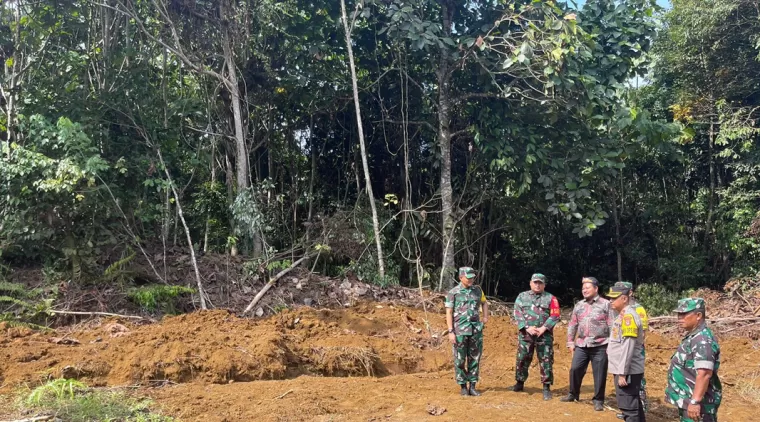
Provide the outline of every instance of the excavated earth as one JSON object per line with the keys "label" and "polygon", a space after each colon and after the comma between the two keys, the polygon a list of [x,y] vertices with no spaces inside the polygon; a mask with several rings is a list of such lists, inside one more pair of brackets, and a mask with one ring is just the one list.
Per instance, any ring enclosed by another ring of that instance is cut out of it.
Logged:
{"label": "excavated earth", "polygon": [[[366,302],[344,309],[314,309],[305,307],[287,310],[266,319],[241,319],[226,311],[207,311],[166,318],[155,324],[137,325],[122,321],[96,321],[45,333],[0,325],[0,394],[11,395],[21,386],[33,386],[56,377],[77,378],[93,386],[137,386],[136,394],[150,396],[164,413],[185,421],[460,421],[542,421],[548,419],[575,421],[615,421],[614,389],[608,381],[608,410],[595,413],[590,403],[591,375],[587,376],[580,403],[560,403],[557,397],[567,393],[567,378],[571,357],[564,345],[565,329],[563,324],[555,329],[555,400],[542,401],[537,367],[533,366],[525,393],[510,393],[506,388],[513,383],[517,330],[508,317],[493,317],[487,326],[480,386],[482,397],[461,397],[452,377],[451,346],[444,339],[445,321],[440,313],[382,303]],[[720,374],[725,386],[724,404],[719,411],[721,421],[753,421],[760,406],[760,344],[750,338],[721,337],[722,359]],[[648,421],[677,421],[676,412],[662,401],[670,355],[679,341],[677,333],[665,337],[652,332],[647,339],[647,377],[652,406]]]}

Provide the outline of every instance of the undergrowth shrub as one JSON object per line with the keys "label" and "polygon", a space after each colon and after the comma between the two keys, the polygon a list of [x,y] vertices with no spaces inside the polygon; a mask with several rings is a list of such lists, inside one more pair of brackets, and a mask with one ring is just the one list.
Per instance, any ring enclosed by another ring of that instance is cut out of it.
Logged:
{"label": "undergrowth shrub", "polygon": [[11,326],[23,326],[36,329],[47,329],[40,324],[44,324],[46,318],[52,315],[50,311],[52,307],[53,299],[49,299],[41,298],[41,289],[29,289],[24,285],[7,281],[0,275],[0,322],[4,322]]}
{"label": "undergrowth shrub", "polygon": [[646,310],[649,316],[669,315],[676,308],[678,300],[684,297],[689,297],[693,292],[691,289],[683,292],[670,291],[666,286],[655,283],[653,284],[643,284],[638,286],[635,290],[635,298]]}
{"label": "undergrowth shrub", "polygon": [[195,293],[195,289],[183,286],[153,285],[149,285],[134,288],[128,291],[128,297],[136,304],[145,310],[151,312],[160,311],[164,313],[171,314],[177,313],[177,299],[182,295]]}

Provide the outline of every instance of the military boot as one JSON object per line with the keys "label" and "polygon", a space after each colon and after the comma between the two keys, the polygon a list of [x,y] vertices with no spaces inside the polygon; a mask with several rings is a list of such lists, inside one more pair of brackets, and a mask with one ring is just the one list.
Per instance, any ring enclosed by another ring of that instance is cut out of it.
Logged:
{"label": "military boot", "polygon": [[460,384],[461,389],[460,394],[460,395],[464,396],[468,396],[469,394],[468,387],[467,389],[467,384]]}
{"label": "military boot", "polygon": [[571,394],[568,394],[567,396],[560,398],[560,401],[563,402],[574,402],[578,401],[578,398]]}
{"label": "military boot", "polygon": [[543,391],[543,400],[547,401],[552,399],[552,394],[550,388],[550,384],[544,384]]}
{"label": "military boot", "polygon": [[515,392],[519,392],[524,391],[524,382],[521,381],[517,381],[515,385],[511,387],[507,388],[511,391]]}
{"label": "military boot", "polygon": [[475,382],[471,382],[470,384],[469,391],[469,395],[472,396],[480,396],[481,394],[475,388],[476,384]]}

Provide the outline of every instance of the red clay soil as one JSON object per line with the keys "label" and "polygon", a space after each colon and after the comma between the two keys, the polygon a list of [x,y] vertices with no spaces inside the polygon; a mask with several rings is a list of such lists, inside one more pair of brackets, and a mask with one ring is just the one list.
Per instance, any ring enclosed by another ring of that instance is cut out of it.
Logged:
{"label": "red clay soil", "polygon": [[[428,313],[429,331],[424,311],[367,302],[352,308],[335,310],[302,308],[286,311],[264,320],[240,319],[225,311],[211,311],[166,318],[158,324],[137,326],[108,323],[43,333],[0,325],[0,392],[9,393],[19,384],[34,385],[61,376],[78,378],[93,386],[141,385],[140,394],[152,396],[165,413],[186,421],[342,421],[491,420],[540,421],[547,418],[580,421],[616,421],[614,411],[594,412],[590,404],[591,378],[588,374],[580,403],[559,403],[559,395],[566,394],[570,355],[564,345],[565,327],[555,329],[555,400],[542,402],[537,368],[533,365],[526,393],[512,393],[505,389],[513,383],[516,328],[507,317],[492,318],[487,328],[482,368],[481,397],[460,397],[452,376],[450,345],[440,336],[446,327],[441,314]],[[721,376],[725,386],[724,404],[719,412],[721,421],[752,421],[760,405],[760,373],[758,345],[745,338],[722,338]],[[652,405],[649,421],[675,421],[675,410],[661,403],[669,359],[678,341],[677,334],[666,338],[652,332],[647,340],[647,377]],[[607,395],[615,393],[610,382]],[[439,417],[429,413],[444,410]],[[614,406],[614,396],[607,401]]]}

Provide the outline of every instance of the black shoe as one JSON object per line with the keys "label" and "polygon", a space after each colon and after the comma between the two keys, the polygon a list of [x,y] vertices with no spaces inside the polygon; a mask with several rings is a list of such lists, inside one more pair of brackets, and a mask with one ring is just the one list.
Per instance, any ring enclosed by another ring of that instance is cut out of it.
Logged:
{"label": "black shoe", "polygon": [[547,401],[552,399],[552,394],[550,388],[551,387],[547,384],[548,385],[544,385],[543,392],[543,400]]}
{"label": "black shoe", "polygon": [[508,390],[515,392],[520,392],[524,391],[524,383],[519,381],[517,381],[516,384],[511,387],[508,388]]}
{"label": "black shoe", "polygon": [[578,398],[571,394],[568,394],[567,396],[560,398],[560,401],[563,402],[577,402],[578,400]]}
{"label": "black shoe", "polygon": [[604,407],[603,402],[599,401],[594,401],[594,410],[597,411],[603,411],[604,409]]}
{"label": "black shoe", "polygon": [[468,396],[469,394],[469,390],[468,392],[467,385],[465,384],[460,384],[461,389],[460,394],[460,395],[464,396]]}
{"label": "black shoe", "polygon": [[476,383],[472,382],[470,384],[469,391],[469,395],[472,396],[481,396],[481,393],[480,393],[475,389]]}
{"label": "black shoe", "polygon": [[616,413],[617,418],[621,420],[624,420],[625,418],[623,414],[622,413],[618,413],[617,415]]}

